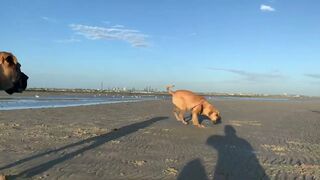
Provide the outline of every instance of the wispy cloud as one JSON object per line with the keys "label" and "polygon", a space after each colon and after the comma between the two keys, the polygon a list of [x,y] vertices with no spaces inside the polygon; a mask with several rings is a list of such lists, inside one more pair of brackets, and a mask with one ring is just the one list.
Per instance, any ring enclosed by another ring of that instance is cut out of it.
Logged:
{"label": "wispy cloud", "polygon": [[125,28],[125,26],[121,25],[116,25],[112,26],[112,28]]}
{"label": "wispy cloud", "polygon": [[317,79],[320,79],[320,74],[304,74],[305,76]]}
{"label": "wispy cloud", "polygon": [[199,34],[195,32],[192,33],[190,33],[189,36],[197,36]]}
{"label": "wispy cloud", "polygon": [[81,40],[74,38],[68,38],[70,39],[66,39],[54,40],[54,42],[59,43],[71,43],[80,42]]}
{"label": "wispy cloud", "polygon": [[87,26],[88,25],[74,24],[70,24],[70,28],[78,34],[83,36],[88,39],[93,40],[119,40],[124,41],[129,43],[134,47],[148,47],[149,45],[147,41],[148,35],[144,34],[137,30],[129,29],[123,27],[125,26],[119,25],[109,27]]}
{"label": "wispy cloud", "polygon": [[272,7],[267,5],[261,4],[260,6],[260,10],[264,12],[272,12],[276,10]]}
{"label": "wispy cloud", "polygon": [[42,16],[41,19],[47,22],[53,23],[57,23],[58,21],[56,19],[44,16]]}
{"label": "wispy cloud", "polygon": [[234,69],[216,68],[209,68],[210,70],[217,71],[223,71],[231,73],[244,77],[245,80],[252,81],[259,81],[283,78],[284,76],[279,73],[280,72],[263,73],[259,73],[251,72],[240,70]]}

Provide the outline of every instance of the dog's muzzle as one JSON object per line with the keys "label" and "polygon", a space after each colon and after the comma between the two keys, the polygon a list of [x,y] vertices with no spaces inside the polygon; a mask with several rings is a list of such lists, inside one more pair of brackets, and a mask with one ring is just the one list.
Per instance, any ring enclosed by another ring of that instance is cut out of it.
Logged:
{"label": "dog's muzzle", "polygon": [[22,72],[21,71],[20,78],[18,80],[14,82],[14,86],[11,88],[6,90],[7,93],[11,95],[11,94],[16,93],[20,93],[26,89],[27,85],[28,76]]}

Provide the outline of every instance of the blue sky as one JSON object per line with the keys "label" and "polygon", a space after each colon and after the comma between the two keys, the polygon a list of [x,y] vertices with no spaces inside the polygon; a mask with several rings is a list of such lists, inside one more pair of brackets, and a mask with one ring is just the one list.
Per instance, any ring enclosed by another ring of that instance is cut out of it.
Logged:
{"label": "blue sky", "polygon": [[88,88],[99,88],[102,81],[105,88],[112,87],[143,88],[147,86],[162,89],[168,84],[175,84],[178,89],[188,89],[205,92],[231,92],[280,94],[284,93],[320,96],[320,74],[319,70],[320,62],[320,1],[314,0],[303,1],[299,0],[201,0],[195,1],[160,0],[156,1],[144,0],[112,0],[108,1],[102,0],[91,1],[87,0],[1,0],[1,7],[0,50],[13,52],[21,62],[23,70],[30,76],[29,87]]}

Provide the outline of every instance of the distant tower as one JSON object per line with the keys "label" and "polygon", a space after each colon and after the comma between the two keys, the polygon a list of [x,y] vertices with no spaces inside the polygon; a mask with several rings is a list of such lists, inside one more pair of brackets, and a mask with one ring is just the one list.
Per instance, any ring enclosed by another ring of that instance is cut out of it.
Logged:
{"label": "distant tower", "polygon": [[101,90],[100,88],[101,92],[104,88],[103,85],[103,82],[101,82]]}

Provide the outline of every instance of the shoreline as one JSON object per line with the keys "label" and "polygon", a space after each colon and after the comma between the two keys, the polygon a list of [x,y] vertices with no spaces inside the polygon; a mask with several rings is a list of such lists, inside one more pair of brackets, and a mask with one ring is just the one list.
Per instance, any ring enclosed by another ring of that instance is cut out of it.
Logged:
{"label": "shoreline", "polygon": [[[118,95],[133,96],[137,95],[154,96],[169,96],[169,95],[166,91],[148,92],[142,92],[144,91],[139,92],[119,91],[120,92],[114,91],[103,90],[85,89],[61,89],[39,88],[41,89],[35,88],[29,88],[31,89],[27,89],[24,93],[20,94],[14,94],[17,96],[25,96],[22,94],[48,94],[53,95],[51,94],[60,95],[95,95],[99,94]],[[239,93],[225,93],[195,92],[196,93],[203,96],[214,97],[232,97],[257,98],[261,97],[262,98],[288,98],[292,99],[311,98],[319,98],[320,100],[320,97],[294,94],[287,95],[275,94],[261,94]],[[1,92],[0,93],[0,97],[2,93],[3,94],[6,95],[5,93]],[[47,89],[49,90],[44,90]]]}
{"label": "shoreline", "polygon": [[46,105],[40,106],[27,106],[23,107],[3,108],[0,107],[0,111],[10,111],[15,110],[36,109],[43,109],[60,108],[77,107],[81,106],[85,106],[102,105],[110,104],[125,103],[130,103],[146,101],[147,100],[132,100],[130,101],[121,101],[105,102],[87,103],[81,104],[63,105],[50,105],[44,106]]}

